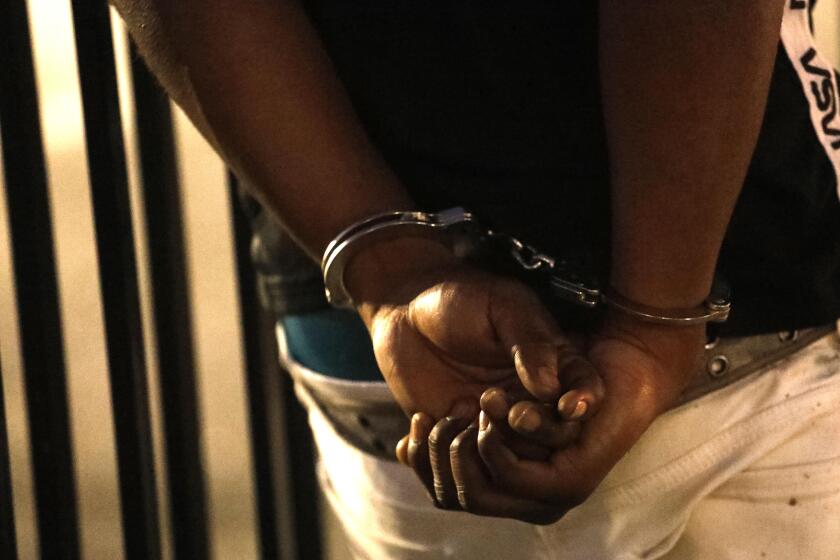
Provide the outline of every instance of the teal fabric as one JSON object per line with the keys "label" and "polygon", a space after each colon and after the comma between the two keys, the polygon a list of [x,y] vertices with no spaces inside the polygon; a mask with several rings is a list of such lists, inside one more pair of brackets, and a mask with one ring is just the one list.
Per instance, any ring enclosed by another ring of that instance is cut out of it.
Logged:
{"label": "teal fabric", "polygon": [[346,310],[326,309],[307,313],[283,316],[280,321],[285,331],[288,348],[291,356],[298,362],[312,370],[336,378],[359,381],[382,381],[383,379],[374,358],[371,342],[367,330],[357,314]]}

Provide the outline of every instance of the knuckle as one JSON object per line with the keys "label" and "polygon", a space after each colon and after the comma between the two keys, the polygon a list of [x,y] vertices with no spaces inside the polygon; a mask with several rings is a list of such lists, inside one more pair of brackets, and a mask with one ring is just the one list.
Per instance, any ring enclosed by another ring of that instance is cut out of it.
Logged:
{"label": "knuckle", "polygon": [[430,447],[437,449],[446,443],[447,438],[445,432],[446,422],[438,422],[433,428],[428,436],[428,440]]}
{"label": "knuckle", "polygon": [[436,479],[433,485],[434,495],[437,501],[444,507],[448,502],[447,497],[447,493],[443,485],[438,481]]}
{"label": "knuckle", "polygon": [[457,495],[458,501],[462,510],[469,513],[479,513],[475,508],[474,500],[469,491],[463,486],[459,485],[457,489]]}
{"label": "knuckle", "polygon": [[458,459],[461,455],[461,444],[464,440],[463,433],[451,441],[453,442],[449,444],[449,456],[454,459]]}
{"label": "knuckle", "polygon": [[[422,474],[423,466],[419,458],[419,454],[415,451],[416,452],[409,451],[406,456],[407,462],[407,466],[414,470],[418,475],[418,476]],[[428,468],[428,465],[425,467]]]}
{"label": "knuckle", "polygon": [[489,433],[493,426],[489,426],[486,430],[481,431],[478,436],[477,441],[478,449],[481,456],[485,461],[489,460],[489,452],[492,451],[492,437],[490,433]]}
{"label": "knuckle", "polygon": [[485,495],[476,489],[465,486],[458,486],[458,499],[461,510],[475,515],[488,516],[494,516],[500,513],[499,509],[489,505]]}
{"label": "knuckle", "polygon": [[498,444],[492,432],[493,429],[491,425],[488,429],[479,434],[478,440],[477,442],[480,455],[486,462],[496,462],[492,459],[495,455],[496,447]]}
{"label": "knuckle", "polygon": [[439,502],[441,501],[435,497],[434,499],[433,497],[433,504],[436,509],[443,510],[448,510],[451,508],[446,507],[443,503]]}
{"label": "knuckle", "polygon": [[457,500],[453,500],[446,496],[437,496],[435,506],[439,509],[450,511],[457,510],[461,509],[460,505]]}
{"label": "knuckle", "polygon": [[461,457],[461,451],[460,442],[456,439],[450,444],[449,449],[449,453],[451,462],[455,463],[460,461]]}
{"label": "knuckle", "polygon": [[480,455],[485,462],[495,465],[501,465],[503,457],[502,448],[503,444],[499,430],[491,426],[479,435],[477,442]]}
{"label": "knuckle", "polygon": [[454,460],[460,459],[464,453],[464,449],[469,442],[469,437],[475,435],[470,431],[465,431],[461,433],[450,443],[449,448],[450,457]]}

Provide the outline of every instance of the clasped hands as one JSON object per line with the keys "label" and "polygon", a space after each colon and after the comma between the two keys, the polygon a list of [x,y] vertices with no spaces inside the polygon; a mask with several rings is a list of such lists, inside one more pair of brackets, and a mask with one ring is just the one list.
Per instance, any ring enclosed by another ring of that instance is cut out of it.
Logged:
{"label": "clasped hands", "polygon": [[523,284],[457,263],[425,274],[417,274],[374,305],[359,307],[370,332],[378,364],[399,405],[412,417],[410,433],[400,441],[396,451],[398,460],[413,469],[438,507],[541,524],[552,523],[585,500],[658,415],[671,406],[691,376],[705,341],[703,327],[665,327],[643,323],[617,313],[609,315],[595,333],[574,337],[564,334],[533,292]]}

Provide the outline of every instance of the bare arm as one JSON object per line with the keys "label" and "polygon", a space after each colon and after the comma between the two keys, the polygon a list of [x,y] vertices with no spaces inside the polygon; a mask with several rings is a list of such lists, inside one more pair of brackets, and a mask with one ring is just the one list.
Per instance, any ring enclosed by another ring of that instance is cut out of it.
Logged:
{"label": "bare arm", "polygon": [[[352,223],[377,212],[414,207],[410,197],[368,139],[318,37],[296,0],[112,0],[119,8],[148,63],[170,93],[236,171],[316,259],[333,236]],[[353,259],[347,271],[348,286],[371,333],[377,360],[395,396],[406,411],[422,410],[437,418],[445,414],[459,397],[477,398],[489,385],[512,377],[511,347],[520,342],[560,338],[552,319],[536,297],[524,286],[457,264],[449,250],[431,241],[405,238],[367,248]],[[425,290],[423,304],[409,306]]]}
{"label": "bare arm", "polygon": [[[690,307],[699,304],[709,292],[719,250],[755,146],[764,110],[779,37],[783,0],[600,0],[600,70],[611,166],[613,244],[611,282],[614,288],[640,303],[661,308]],[[516,418],[495,416],[488,406],[484,412],[493,419],[486,428],[463,432],[452,441],[451,472],[464,509],[488,515],[503,515],[527,521],[552,522],[586,499],[659,414],[671,406],[694,372],[704,344],[704,328],[655,326],[615,311],[588,342],[587,357],[605,379],[605,393],[599,412],[584,424],[579,442],[554,452],[547,461],[535,461],[515,454],[506,442],[506,428],[528,433],[516,425]],[[531,406],[534,418],[539,416],[538,405],[518,402],[517,406]],[[490,469],[491,477],[474,463],[481,461]]]}
{"label": "bare arm", "polygon": [[[303,10],[295,0],[178,0],[113,0],[150,67],[173,98],[245,182],[316,260],[329,242],[340,230],[364,217],[387,210],[413,208],[413,201],[371,144],[355,116],[348,97]],[[398,252],[403,269],[448,259],[441,248],[429,243],[408,241],[367,251],[357,272],[361,292],[368,287],[370,277],[384,277],[392,252]],[[416,265],[406,259],[406,246],[414,250]]]}
{"label": "bare arm", "polygon": [[[348,225],[377,212],[415,207],[411,198],[369,141],[319,39],[297,0],[111,0],[119,9],[150,68],[179,105],[247,185],[315,260],[319,259],[329,241]],[[368,327],[386,295],[421,271],[451,263],[452,255],[436,243],[418,239],[400,239],[368,248],[347,265],[346,282]]]}
{"label": "bare arm", "polygon": [[698,305],[709,292],[720,246],[745,177],[763,117],[779,37],[783,0],[601,0],[600,35],[602,87],[611,164],[613,223],[612,283],[622,294],[647,305],[669,308]]}

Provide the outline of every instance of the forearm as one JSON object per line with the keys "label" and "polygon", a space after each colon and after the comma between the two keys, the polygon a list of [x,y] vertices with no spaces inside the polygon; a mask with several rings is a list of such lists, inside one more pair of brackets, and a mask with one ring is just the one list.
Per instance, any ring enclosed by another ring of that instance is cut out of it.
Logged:
{"label": "forearm", "polygon": [[195,127],[217,152],[221,153],[218,143],[203,113],[195,91],[184,66],[173,45],[173,39],[164,26],[161,16],[154,4],[155,0],[109,0],[110,4],[117,9],[124,22],[139,53],[168,95],[186,115]]}
{"label": "forearm", "polygon": [[694,306],[701,302],[710,290],[719,250],[747,171],[761,124],[778,43],[783,2],[779,0],[600,0],[600,55],[603,99],[610,156],[613,213],[611,285],[626,296],[646,305],[667,308]]}
{"label": "forearm", "polygon": [[348,224],[376,212],[412,207],[411,199],[371,144],[357,120],[347,96],[303,11],[294,1],[224,0],[115,0],[145,58],[169,92],[236,171],[316,259],[329,241]]}

